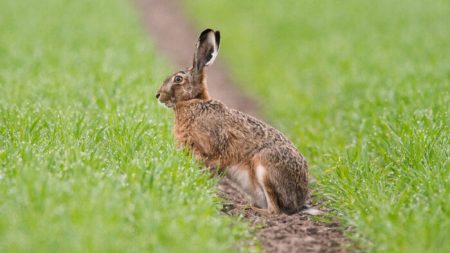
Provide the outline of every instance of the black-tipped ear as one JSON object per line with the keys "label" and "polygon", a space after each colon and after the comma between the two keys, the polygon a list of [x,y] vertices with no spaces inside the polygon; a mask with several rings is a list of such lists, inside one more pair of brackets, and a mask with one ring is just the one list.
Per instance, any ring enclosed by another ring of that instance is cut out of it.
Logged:
{"label": "black-tipped ear", "polygon": [[203,68],[212,64],[217,56],[220,44],[220,31],[215,31],[211,29],[206,29],[200,34],[199,39],[196,45],[196,51],[194,57],[193,68],[198,71],[199,71]]}
{"label": "black-tipped ear", "polygon": [[217,46],[217,51],[219,50],[220,46],[220,31],[215,31],[215,39]]}

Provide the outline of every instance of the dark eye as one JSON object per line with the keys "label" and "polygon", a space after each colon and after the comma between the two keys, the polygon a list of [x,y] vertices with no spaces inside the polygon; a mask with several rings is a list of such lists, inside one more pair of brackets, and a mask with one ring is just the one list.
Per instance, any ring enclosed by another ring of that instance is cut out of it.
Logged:
{"label": "dark eye", "polygon": [[181,76],[175,76],[174,80],[176,83],[180,83],[183,79],[183,77]]}

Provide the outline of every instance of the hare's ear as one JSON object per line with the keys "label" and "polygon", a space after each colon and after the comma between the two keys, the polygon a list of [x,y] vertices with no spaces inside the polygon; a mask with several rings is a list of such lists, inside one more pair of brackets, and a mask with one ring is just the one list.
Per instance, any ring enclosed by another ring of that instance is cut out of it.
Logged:
{"label": "hare's ear", "polygon": [[220,31],[215,31],[211,29],[206,29],[200,34],[199,39],[196,45],[196,51],[194,55],[193,67],[196,71],[200,71],[206,66],[211,65],[214,61],[218,53],[220,42]]}

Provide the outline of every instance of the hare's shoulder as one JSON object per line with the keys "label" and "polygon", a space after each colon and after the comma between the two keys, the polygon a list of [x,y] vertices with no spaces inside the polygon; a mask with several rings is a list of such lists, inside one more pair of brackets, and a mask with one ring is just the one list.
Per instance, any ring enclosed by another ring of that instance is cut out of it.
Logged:
{"label": "hare's shoulder", "polygon": [[208,111],[223,111],[228,110],[228,108],[225,104],[218,100],[211,99],[209,100],[204,101],[198,105],[198,109]]}
{"label": "hare's shoulder", "polygon": [[191,112],[197,117],[195,118],[201,118],[208,117],[206,118],[217,117],[224,117],[229,112],[229,108],[224,104],[220,101],[216,100],[208,100],[197,103],[191,108]]}
{"label": "hare's shoulder", "polygon": [[272,127],[264,122],[252,116],[238,110],[227,107],[225,104],[218,100],[208,100],[197,104],[193,112],[197,119],[202,121],[206,119],[210,119],[216,121],[218,125],[226,126],[233,129],[236,128],[244,128],[244,129],[258,132],[263,131],[278,131]]}
{"label": "hare's shoulder", "polygon": [[258,119],[245,113],[238,110],[227,107],[225,104],[218,100],[208,100],[198,104],[194,110],[194,114],[201,118],[214,118],[222,123],[229,124],[236,126],[251,126],[261,128],[271,128],[270,126]]}

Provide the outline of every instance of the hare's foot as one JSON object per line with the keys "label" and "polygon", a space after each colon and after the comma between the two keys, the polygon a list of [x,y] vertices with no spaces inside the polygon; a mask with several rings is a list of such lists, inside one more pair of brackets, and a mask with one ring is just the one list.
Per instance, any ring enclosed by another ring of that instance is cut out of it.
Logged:
{"label": "hare's foot", "polygon": [[249,204],[232,204],[235,206],[240,209],[247,210],[252,208],[253,207]]}
{"label": "hare's foot", "polygon": [[271,216],[275,214],[273,211],[266,208],[260,208],[255,206],[251,206],[251,209],[254,211],[258,214],[265,217]]}

